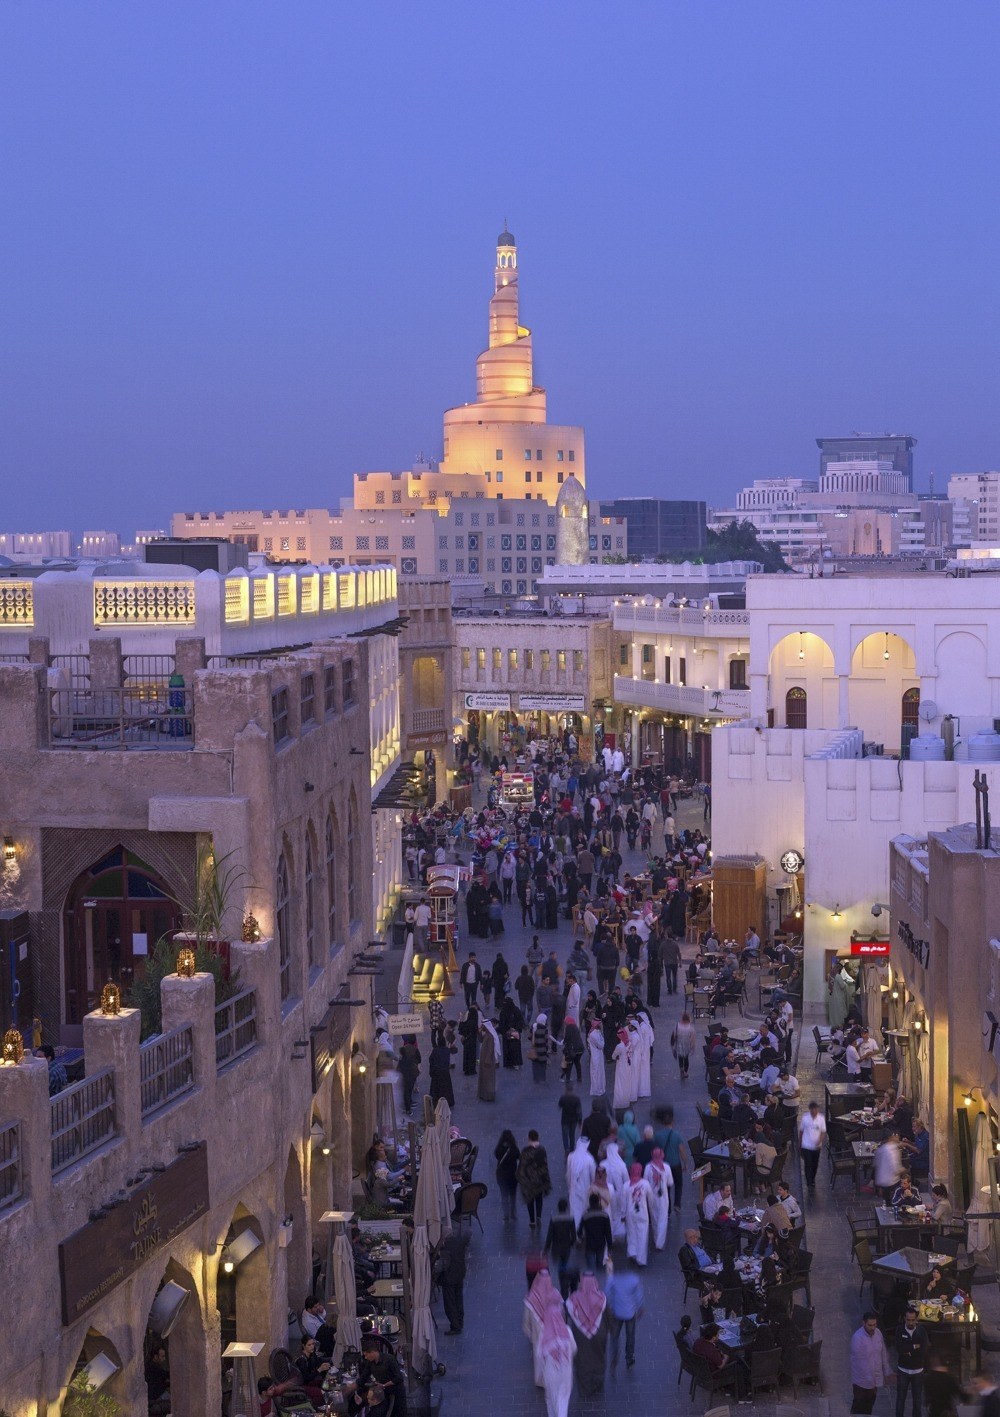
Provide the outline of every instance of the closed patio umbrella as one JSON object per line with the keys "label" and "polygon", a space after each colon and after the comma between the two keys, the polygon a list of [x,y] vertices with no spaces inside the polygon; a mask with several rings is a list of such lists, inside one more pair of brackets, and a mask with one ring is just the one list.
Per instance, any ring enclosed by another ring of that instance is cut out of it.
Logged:
{"label": "closed patio umbrella", "polygon": [[862,1017],[876,1043],[882,1047],[882,994],[879,969],[875,964],[867,963],[864,967],[863,985],[859,1000]]}
{"label": "closed patio umbrella", "polygon": [[333,1274],[338,1313],[334,1359],[335,1364],[339,1364],[346,1350],[361,1351],[361,1331],[358,1319],[353,1255],[348,1237],[341,1228],[334,1241],[333,1250]]}
{"label": "closed patio umbrella", "polygon": [[430,1307],[431,1283],[430,1249],[426,1224],[415,1224],[413,1235],[411,1280],[412,1292],[411,1308],[413,1365],[415,1369],[422,1371],[437,1358],[436,1333]]}
{"label": "closed patio umbrella", "polygon": [[424,1227],[431,1245],[438,1245],[442,1232],[441,1193],[439,1176],[440,1168],[437,1133],[433,1126],[427,1126],[424,1131],[417,1185],[414,1200],[414,1227]]}
{"label": "closed patio umbrella", "polygon": [[[993,1210],[989,1179],[989,1161],[993,1142],[986,1113],[980,1112],[975,1121],[972,1151],[971,1199],[967,1214],[983,1214]],[[992,1242],[992,1227],[990,1222],[985,1220],[969,1220],[967,1246],[971,1255],[989,1250]]]}

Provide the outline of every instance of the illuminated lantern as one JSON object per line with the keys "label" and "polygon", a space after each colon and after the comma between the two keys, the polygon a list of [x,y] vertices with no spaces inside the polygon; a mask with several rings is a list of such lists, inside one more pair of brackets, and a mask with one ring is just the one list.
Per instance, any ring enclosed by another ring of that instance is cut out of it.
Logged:
{"label": "illuminated lantern", "polygon": [[121,998],[119,986],[112,982],[104,984],[102,991],[100,1007],[103,1015],[112,1016],[120,1014]]}
{"label": "illuminated lantern", "polygon": [[261,932],[259,924],[253,914],[248,912],[243,921],[242,930],[242,941],[248,943],[257,943],[261,938]]}
{"label": "illuminated lantern", "polygon": [[180,977],[193,978],[196,971],[196,959],[194,951],[189,948],[183,948],[178,952],[176,971]]}
{"label": "illuminated lantern", "polygon": [[24,1053],[23,1037],[17,1029],[10,1029],[3,1035],[2,1048],[2,1061],[4,1065],[17,1065],[23,1057]]}

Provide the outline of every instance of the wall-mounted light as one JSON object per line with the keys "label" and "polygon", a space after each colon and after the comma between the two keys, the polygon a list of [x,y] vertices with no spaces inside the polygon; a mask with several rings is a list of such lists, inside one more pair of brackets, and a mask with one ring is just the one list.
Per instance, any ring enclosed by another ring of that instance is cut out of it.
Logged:
{"label": "wall-mounted light", "polygon": [[975,1085],[962,1094],[962,1100],[963,1104],[966,1108],[970,1107],[974,1099],[974,1095],[977,1091],[981,1091],[980,1085]]}
{"label": "wall-mounted light", "polygon": [[894,1001],[899,999],[899,992],[897,989],[892,989],[891,997]]}
{"label": "wall-mounted light", "polygon": [[804,645],[804,634],[800,630],[799,635],[799,643],[798,658],[801,662],[805,658]]}
{"label": "wall-mounted light", "polygon": [[831,918],[834,920],[839,920],[841,917],[841,913],[839,903],[836,903]]}
{"label": "wall-mounted light", "polygon": [[3,837],[3,858],[5,862],[14,862],[16,858],[16,847],[13,836],[8,834]]}
{"label": "wall-mounted light", "polygon": [[884,662],[890,660],[889,642],[889,635],[887,631],[885,634],[885,645],[883,655]]}
{"label": "wall-mounted light", "polygon": [[923,1027],[923,1023],[922,1019],[918,1018],[913,1021],[913,1027],[914,1031],[918,1032],[922,1031]]}
{"label": "wall-mounted light", "polygon": [[352,1048],[352,1063],[359,1074],[363,1075],[367,1072],[368,1064],[368,1060],[366,1055],[355,1041]]}

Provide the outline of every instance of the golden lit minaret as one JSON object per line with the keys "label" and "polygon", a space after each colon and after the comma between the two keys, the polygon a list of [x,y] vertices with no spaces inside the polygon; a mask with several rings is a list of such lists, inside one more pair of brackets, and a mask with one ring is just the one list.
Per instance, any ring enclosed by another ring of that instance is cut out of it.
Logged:
{"label": "golden lit minaret", "polygon": [[530,330],[519,325],[517,253],[515,237],[505,228],[498,238],[495,274],[495,292],[490,301],[489,322],[489,347],[477,359],[477,401],[481,403],[532,394],[533,388],[532,346]]}

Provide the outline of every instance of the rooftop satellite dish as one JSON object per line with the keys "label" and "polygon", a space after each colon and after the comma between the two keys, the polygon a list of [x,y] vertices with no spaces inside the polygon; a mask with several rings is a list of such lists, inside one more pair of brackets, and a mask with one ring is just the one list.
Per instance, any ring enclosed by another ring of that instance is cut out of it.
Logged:
{"label": "rooftop satellite dish", "polygon": [[922,719],[929,722],[938,717],[938,706],[932,699],[921,700],[919,707],[919,714]]}

